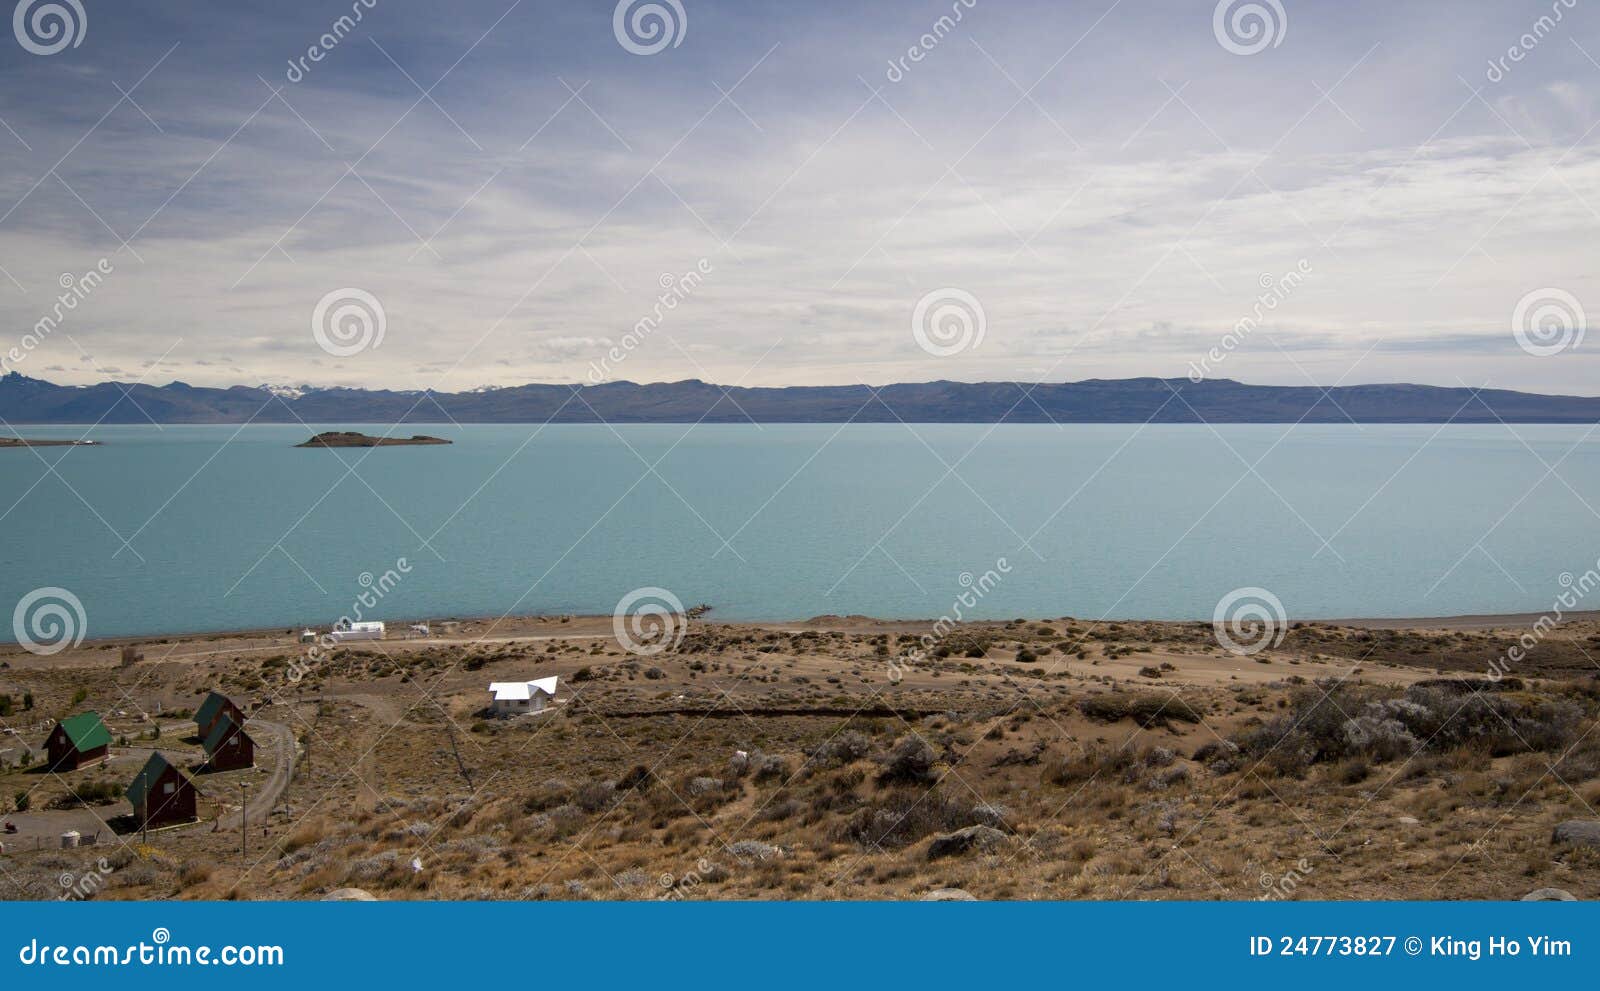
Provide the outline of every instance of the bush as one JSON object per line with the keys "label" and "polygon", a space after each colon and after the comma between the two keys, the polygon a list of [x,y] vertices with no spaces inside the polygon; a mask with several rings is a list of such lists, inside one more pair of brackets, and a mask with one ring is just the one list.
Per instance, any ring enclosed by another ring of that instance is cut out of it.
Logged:
{"label": "bush", "polygon": [[1584,714],[1581,705],[1564,699],[1547,699],[1500,689],[1476,691],[1474,685],[1491,683],[1448,678],[1413,685],[1400,695],[1341,684],[1298,691],[1292,695],[1287,712],[1268,723],[1242,734],[1236,741],[1244,752],[1279,772],[1298,776],[1313,764],[1357,758],[1378,762],[1410,757],[1424,750],[1437,753],[1473,749],[1495,758],[1535,750],[1559,750],[1576,737]]}
{"label": "bush", "polygon": [[587,813],[595,813],[610,808],[618,798],[616,786],[610,782],[595,782],[580,788],[573,799],[574,804]]}
{"label": "bush", "polygon": [[896,789],[874,804],[857,810],[837,831],[837,838],[868,848],[901,848],[935,832],[946,832],[972,825],[984,824],[971,805],[935,792],[916,789]]}
{"label": "bush", "polygon": [[840,733],[811,749],[808,753],[811,762],[819,767],[830,768],[850,763],[867,757],[873,748],[870,739],[860,732],[851,730]]}
{"label": "bush", "polygon": [[1096,746],[1087,749],[1081,754],[1055,759],[1045,766],[1044,779],[1049,783],[1061,786],[1068,786],[1100,778],[1130,782],[1136,778],[1138,770],[1142,762],[1138,754],[1128,747],[1109,749]]}
{"label": "bush", "polygon": [[757,782],[762,782],[775,779],[787,779],[790,774],[789,764],[786,759],[778,755],[763,755],[754,756],[751,761],[752,778]]}
{"label": "bush", "polygon": [[14,796],[14,803],[15,811],[20,813],[29,811],[31,803],[30,794],[26,791],[17,791]]}
{"label": "bush", "polygon": [[880,784],[925,782],[931,779],[933,765],[938,757],[932,747],[918,735],[909,734],[897,740],[887,755],[878,758],[883,769],[878,778]]}
{"label": "bush", "polygon": [[1079,710],[1088,718],[1104,722],[1115,722],[1129,717],[1144,728],[1168,725],[1172,721],[1198,723],[1201,717],[1190,705],[1176,695],[1118,692],[1087,697],[1077,703]]}

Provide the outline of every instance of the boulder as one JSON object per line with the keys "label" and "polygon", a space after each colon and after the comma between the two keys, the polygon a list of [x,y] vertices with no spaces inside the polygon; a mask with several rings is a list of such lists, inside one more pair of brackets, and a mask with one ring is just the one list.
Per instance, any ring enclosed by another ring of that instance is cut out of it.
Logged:
{"label": "boulder", "polygon": [[1535,890],[1522,897],[1521,901],[1576,901],[1576,897],[1563,889],[1548,887]]}
{"label": "boulder", "polygon": [[957,888],[941,888],[929,892],[921,897],[919,901],[930,902],[963,901],[978,901],[975,897],[963,889]]}
{"label": "boulder", "polygon": [[380,900],[364,889],[350,887],[333,890],[322,898],[323,901],[363,901],[367,902]]}
{"label": "boulder", "polygon": [[929,860],[935,860],[943,857],[962,855],[974,850],[989,850],[1004,842],[1007,834],[988,826],[974,825],[950,833],[937,835],[930,844],[927,855]]}
{"label": "boulder", "polygon": [[1600,847],[1600,820],[1581,820],[1576,819],[1563,822],[1556,826],[1552,834],[1552,843],[1596,847]]}

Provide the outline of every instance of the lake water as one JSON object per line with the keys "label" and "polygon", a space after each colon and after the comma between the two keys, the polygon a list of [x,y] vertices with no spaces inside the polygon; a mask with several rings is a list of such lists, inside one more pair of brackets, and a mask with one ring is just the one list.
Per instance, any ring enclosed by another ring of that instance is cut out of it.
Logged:
{"label": "lake water", "polygon": [[[1584,427],[1372,426],[872,425],[405,426],[455,440],[453,446],[333,451],[293,448],[311,432],[299,426],[97,426],[101,447],[0,451],[0,611],[44,585],[67,588],[83,602],[89,637],[327,623],[350,610],[366,576],[409,567],[368,618],[395,620],[515,613],[610,613],[624,594],[642,585],[669,588],[684,604],[712,603],[717,619],[797,619],[830,612],[906,618],[947,614],[968,580],[992,570],[1000,577],[969,617],[1210,618],[1220,597],[1245,585],[1271,589],[1292,618],[1403,616],[1545,610],[1560,591],[1560,576],[1594,567],[1600,541],[1600,438]],[[84,428],[22,427],[27,437],[78,437]]]}

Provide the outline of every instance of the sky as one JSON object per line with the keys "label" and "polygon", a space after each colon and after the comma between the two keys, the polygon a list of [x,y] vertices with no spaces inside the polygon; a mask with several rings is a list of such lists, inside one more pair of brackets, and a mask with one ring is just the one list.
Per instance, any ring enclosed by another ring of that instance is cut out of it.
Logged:
{"label": "sky", "polygon": [[1588,0],[1312,3],[1307,0],[1167,0],[851,2],[278,0],[271,4],[20,0],[0,53],[0,345],[8,370],[61,383],[125,381],[459,389],[541,382],[702,380],[762,385],[1210,376],[1288,385],[1405,381],[1600,395],[1600,333],[1584,342],[1585,306],[1600,315],[1600,5]]}

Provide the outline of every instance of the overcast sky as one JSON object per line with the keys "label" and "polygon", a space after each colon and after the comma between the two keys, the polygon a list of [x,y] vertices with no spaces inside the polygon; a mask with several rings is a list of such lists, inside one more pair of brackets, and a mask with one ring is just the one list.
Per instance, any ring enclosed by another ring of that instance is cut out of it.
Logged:
{"label": "overcast sky", "polygon": [[[615,2],[331,0],[246,3],[84,1],[71,46],[0,44],[0,324],[8,348],[51,312],[63,273],[85,273],[104,259],[112,274],[12,368],[61,383],[122,380],[467,388],[538,381],[576,382],[657,304],[663,274],[708,273],[605,377],[754,384],[1181,376],[1257,306],[1264,282],[1308,272],[1209,373],[1260,383],[1417,381],[1600,395],[1600,333],[1581,343],[1571,301],[1600,315],[1600,6],[1581,0],[1310,3],[1236,0],[1218,23],[1210,0],[791,2],[661,1],[668,25],[625,3],[662,34],[617,36]],[[382,344],[331,355],[312,331],[319,300],[349,288],[370,293],[383,307]],[[952,288],[978,301],[982,333],[930,350],[912,332],[919,299]],[[1539,326],[1532,355],[1512,332],[1518,316]]]}

